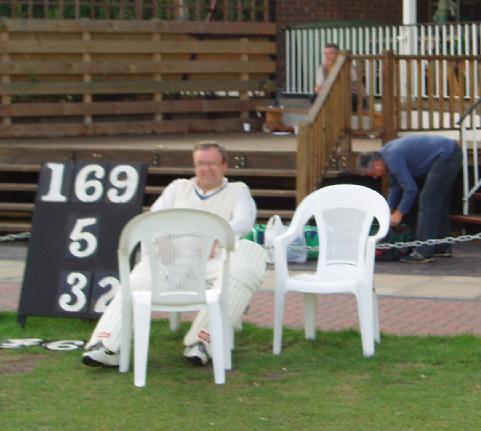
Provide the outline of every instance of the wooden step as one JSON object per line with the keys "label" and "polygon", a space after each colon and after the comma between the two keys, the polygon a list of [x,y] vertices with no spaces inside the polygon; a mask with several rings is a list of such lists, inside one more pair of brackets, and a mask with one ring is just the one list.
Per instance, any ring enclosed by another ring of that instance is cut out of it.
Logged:
{"label": "wooden step", "polygon": [[9,202],[0,202],[0,212],[7,212],[11,211],[14,212],[33,212],[34,208],[34,203],[21,203],[13,202],[15,203]]}
{"label": "wooden step", "polygon": [[[296,190],[265,189],[251,189],[252,196],[257,197],[296,198]],[[164,186],[145,186],[145,194],[151,195],[155,195],[157,196],[161,194],[165,188]],[[2,190],[2,184],[0,184],[0,190]]]}
{"label": "wooden step", "polygon": [[479,214],[472,214],[468,215],[451,215],[451,221],[458,223],[471,224],[481,224],[481,215]]}
{"label": "wooden step", "polygon": [[[296,178],[296,169],[256,169],[234,168],[229,169],[227,177],[287,177]],[[150,166],[147,173],[154,175],[174,175],[184,177],[190,177],[194,175],[194,168],[178,167],[164,167]]]}
{"label": "wooden step", "polygon": [[481,200],[481,192],[475,192],[472,196],[473,199],[477,200]]}
{"label": "wooden step", "polygon": [[0,183],[0,191],[7,191],[24,192],[36,192],[38,188],[37,184],[25,183]]}
{"label": "wooden step", "polygon": [[31,223],[29,222],[13,221],[9,222],[5,221],[1,221],[0,224],[0,232],[9,233],[31,232]]}
{"label": "wooden step", "polygon": [[15,163],[0,163],[0,172],[39,172],[42,164]]}

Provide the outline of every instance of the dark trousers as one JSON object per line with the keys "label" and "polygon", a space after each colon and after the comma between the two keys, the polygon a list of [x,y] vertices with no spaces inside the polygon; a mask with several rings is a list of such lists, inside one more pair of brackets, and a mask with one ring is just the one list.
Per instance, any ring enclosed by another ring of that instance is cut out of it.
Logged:
{"label": "dark trousers", "polygon": [[[425,182],[419,197],[419,207],[417,219],[416,239],[423,241],[429,239],[443,238],[450,235],[451,231],[450,221],[449,217],[451,198],[454,187],[462,162],[462,152],[460,147],[457,145],[452,155],[446,160],[438,160],[434,162],[426,177]],[[424,245],[417,248],[417,251],[426,257],[432,256],[434,252],[449,249],[449,245],[435,246]]]}

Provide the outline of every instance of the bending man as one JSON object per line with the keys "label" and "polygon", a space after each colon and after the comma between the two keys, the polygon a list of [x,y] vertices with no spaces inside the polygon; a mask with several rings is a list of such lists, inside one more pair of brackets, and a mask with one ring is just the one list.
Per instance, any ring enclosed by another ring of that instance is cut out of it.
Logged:
{"label": "bending man", "polygon": [[[413,135],[393,140],[384,145],[380,151],[361,154],[358,159],[358,166],[360,173],[376,178],[390,175],[390,185],[387,200],[392,211],[391,216],[391,226],[397,226],[401,223],[403,216],[411,210],[418,194],[416,179],[425,176],[425,181],[419,196],[419,208],[417,218],[416,239],[423,241],[429,239],[443,238],[451,233],[449,215],[452,192],[461,166],[462,152],[456,141],[441,136]],[[417,247],[407,256],[400,259],[405,263],[426,263],[434,261],[433,256],[446,257],[452,256],[450,244],[444,244],[436,247],[425,245]]]}
{"label": "bending man", "polygon": [[[227,170],[227,154],[222,146],[214,142],[205,142],[197,145],[193,152],[195,177],[188,179],[178,179],[169,184],[152,206],[150,211],[157,211],[173,208],[184,208],[204,210],[218,215],[227,220],[237,237],[250,231],[253,227],[256,217],[255,203],[246,184],[242,182],[229,182],[225,177]],[[249,304],[252,297],[264,280],[266,256],[262,247],[250,241],[241,240],[236,242],[236,250],[231,256],[229,288],[229,318],[233,325],[238,322]],[[87,351],[82,356],[83,363],[92,366],[118,366],[119,357],[121,322],[121,297],[120,289],[101,317],[86,347]],[[206,312],[200,311],[184,339],[185,348],[184,355],[190,361],[204,365],[208,362],[210,351],[207,316]],[[147,259],[141,259],[130,274],[132,289],[141,289],[150,284],[148,278]],[[209,279],[219,275],[215,274],[208,274]]]}

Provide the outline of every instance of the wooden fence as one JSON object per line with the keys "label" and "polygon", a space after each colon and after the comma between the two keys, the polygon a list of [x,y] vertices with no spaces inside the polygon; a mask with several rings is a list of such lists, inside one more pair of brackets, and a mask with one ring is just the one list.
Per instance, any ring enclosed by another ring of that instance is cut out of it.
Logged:
{"label": "wooden fence", "polygon": [[270,0],[0,0],[0,16],[12,18],[35,19],[79,19],[86,18],[93,19],[146,20],[153,19],[174,20],[219,21],[240,21],[263,22],[272,21],[272,8]]}
{"label": "wooden fence", "polygon": [[0,137],[67,136],[112,134],[133,134],[202,131],[240,130],[242,122],[254,117],[255,105],[275,91],[276,46],[274,41],[276,25],[268,23],[216,23],[148,21],[114,21],[18,20],[2,19],[0,23],[0,98]]}

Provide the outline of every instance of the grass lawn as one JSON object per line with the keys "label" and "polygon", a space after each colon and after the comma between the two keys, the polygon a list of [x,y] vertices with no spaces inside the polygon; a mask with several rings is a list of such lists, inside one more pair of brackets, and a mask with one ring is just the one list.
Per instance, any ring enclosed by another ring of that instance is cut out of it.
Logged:
{"label": "grass lawn", "polygon": [[[121,374],[115,369],[99,369],[82,366],[79,351],[52,352],[38,346],[19,349],[0,349],[0,431],[21,430],[188,430],[451,430],[481,430],[481,339],[473,336],[445,337],[406,337],[384,336],[374,358],[362,358],[359,333],[352,331],[319,333],[316,342],[304,340],[302,331],[286,329],[282,355],[272,356],[272,330],[246,324],[237,337],[233,360],[234,370],[228,372],[226,385],[214,385],[211,367],[195,367],[182,358],[182,337],[187,325],[178,333],[169,333],[167,322],[157,321],[153,323],[152,336],[155,340],[150,351],[146,388],[134,388],[132,372]],[[45,340],[87,339],[93,327],[93,322],[53,318],[29,317],[25,331],[18,327],[13,313],[0,313],[0,340],[11,338],[41,338]]]}

